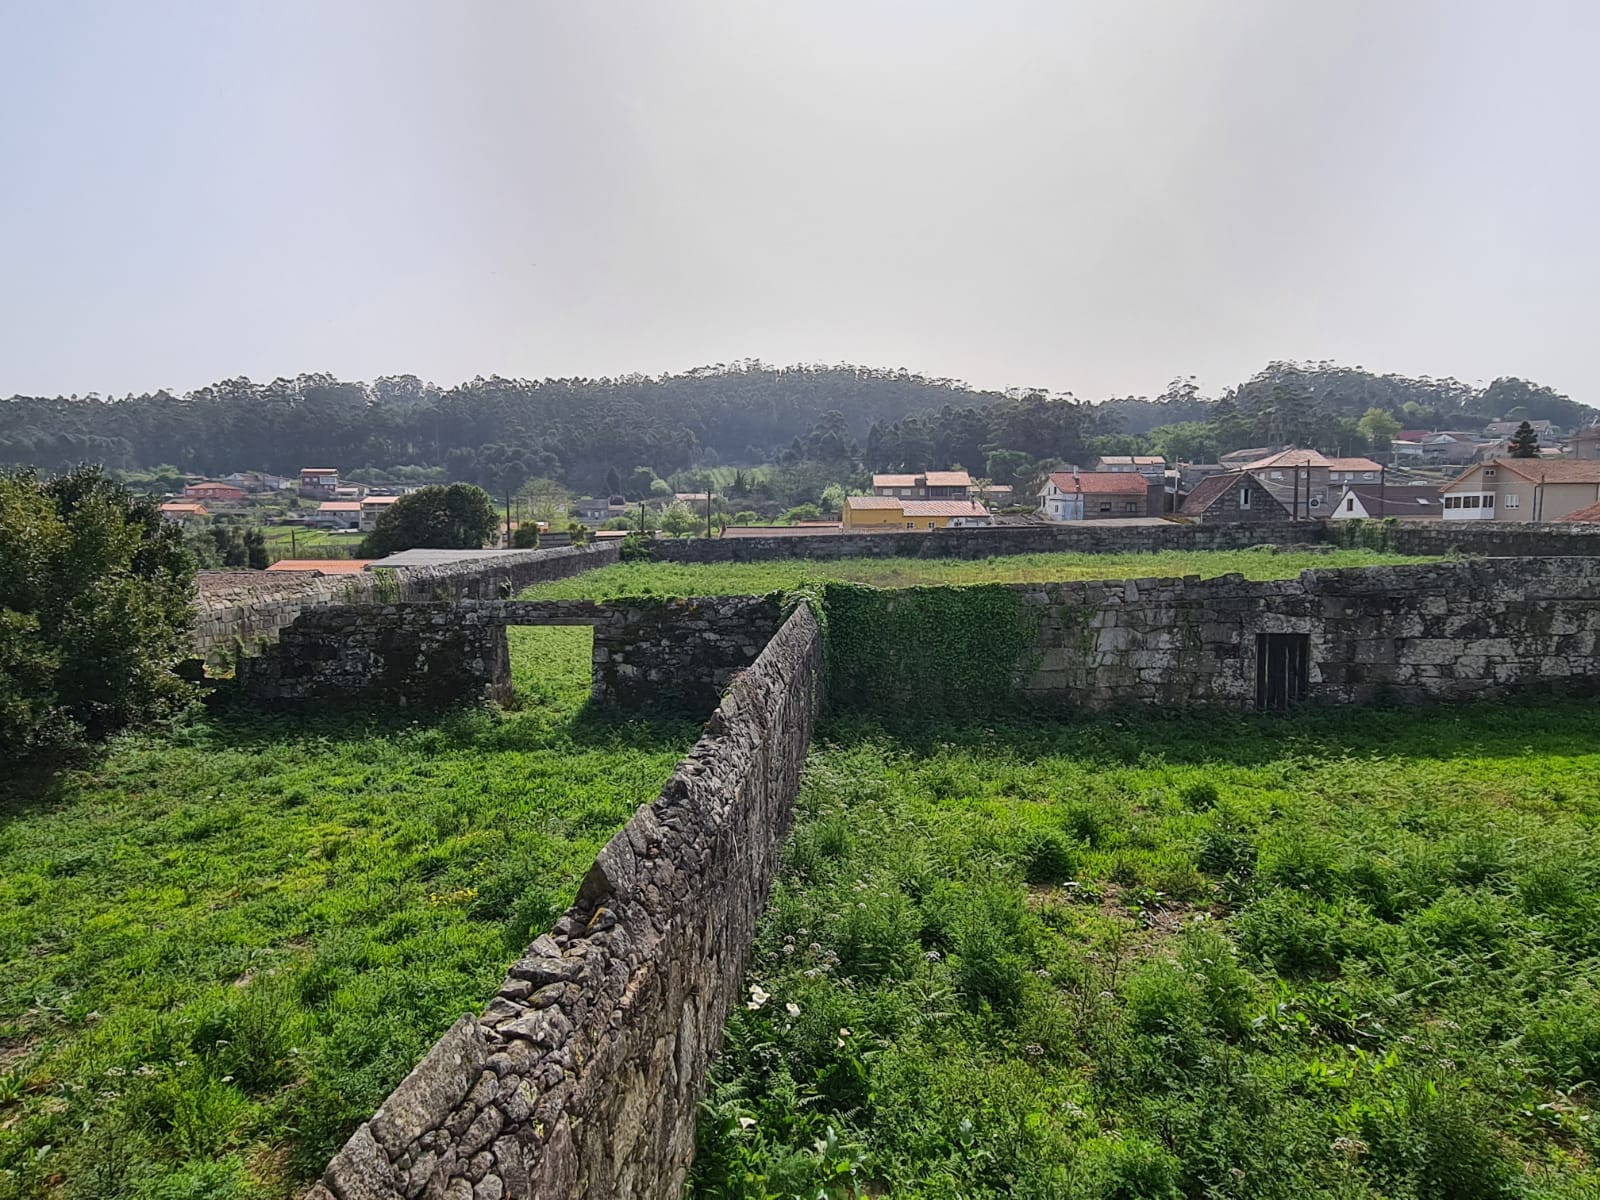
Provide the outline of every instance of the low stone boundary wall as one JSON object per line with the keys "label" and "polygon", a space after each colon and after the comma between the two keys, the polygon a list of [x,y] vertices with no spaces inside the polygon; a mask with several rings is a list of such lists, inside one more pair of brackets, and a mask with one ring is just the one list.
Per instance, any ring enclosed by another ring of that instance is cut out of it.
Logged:
{"label": "low stone boundary wall", "polygon": [[1397,553],[1420,555],[1442,555],[1453,553],[1490,557],[1600,556],[1600,524],[1550,522],[1528,523],[1427,520],[1387,522],[1387,547]]}
{"label": "low stone boundary wall", "polygon": [[640,809],[601,851],[565,917],[527,949],[482,1017],[460,1019],[334,1158],[309,1200],[529,1200],[534,1197],[678,1198],[691,1157],[705,1072],[740,990],[756,925],[776,871],[819,701],[821,658],[818,624],[802,605],[721,700],[703,736],[653,803]]}
{"label": "low stone boundary wall", "polygon": [[1600,685],[1600,562],[1589,559],[1505,559],[1455,563],[1303,572],[1297,580],[1249,583],[1235,577],[1202,582],[1146,580],[1045,592],[1037,668],[1021,687],[1027,697],[1066,697],[1085,707],[1102,709],[1129,702],[1187,707],[1214,705],[1249,709],[1258,703],[1260,635],[1305,635],[1307,659],[1306,702],[1330,704],[1463,699],[1508,690],[1590,690]]}
{"label": "low stone boundary wall", "polygon": [[[896,592],[850,589],[843,609],[829,597],[830,646],[846,642],[848,620],[910,631],[902,643],[883,636],[880,654],[830,660],[830,691],[844,703],[923,705],[957,713],[989,698],[1040,701],[1098,711],[1133,704],[1183,709],[1217,706],[1248,710],[1262,702],[1265,638],[1287,634],[1305,667],[1293,667],[1292,699],[1324,704],[1461,699],[1512,691],[1600,691],[1600,559],[1530,558],[1308,571],[1294,579],[1252,583],[1239,576],[986,586],[986,595],[1014,598],[989,610],[988,625],[918,635],[958,602],[946,588]],[[976,676],[987,664],[997,697],[955,693],[945,682]],[[996,645],[1007,647],[1005,661],[992,661]]]}
{"label": "low stone boundary wall", "polygon": [[593,625],[591,698],[597,704],[628,709],[679,710],[699,715],[713,708],[729,680],[757,657],[782,622],[777,596],[723,596],[702,598],[600,602],[584,600],[419,602],[384,605],[326,605],[304,610],[262,654],[239,662],[238,679],[243,698],[256,705],[279,709],[358,708],[372,710],[440,706],[483,699],[506,701],[512,694],[506,626]]}
{"label": "low stone boundary wall", "polygon": [[331,575],[307,572],[203,571],[197,577],[196,623],[190,638],[195,653],[201,657],[242,644],[252,650],[273,639],[304,610],[323,605],[457,599],[493,599],[537,583],[561,578],[617,562],[618,546],[611,544],[535,550],[446,565]]}
{"label": "low stone boundary wall", "polygon": [[782,560],[796,558],[826,560],[853,557],[905,557],[973,559],[1020,554],[1073,552],[1090,553],[1125,553],[1176,550],[1229,550],[1264,544],[1305,544],[1326,540],[1322,522],[1283,522],[1204,525],[1164,522],[1160,524],[1032,525],[950,529],[921,532],[797,535],[728,538],[660,539],[649,544],[651,556],[662,561],[697,563]]}

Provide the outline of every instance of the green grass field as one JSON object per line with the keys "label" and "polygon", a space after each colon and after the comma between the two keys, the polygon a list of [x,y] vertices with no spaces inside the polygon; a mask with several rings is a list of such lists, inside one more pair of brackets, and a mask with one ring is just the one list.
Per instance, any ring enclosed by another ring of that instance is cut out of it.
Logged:
{"label": "green grass field", "polygon": [[358,531],[315,529],[291,525],[266,526],[263,531],[268,547],[287,556],[291,544],[300,549],[311,547],[338,547],[354,549],[365,535]]}
{"label": "green grass field", "polygon": [[1039,721],[927,728],[908,738],[867,722],[827,727],[811,754],[797,822],[701,1122],[695,1197],[1237,1198],[1436,1200],[1600,1196],[1600,713],[1591,702],[1531,702],[1408,712],[1344,710],[1285,719],[1110,717],[1080,724]]}
{"label": "green grass field", "polygon": [[956,585],[989,582],[1043,582],[1087,579],[1201,576],[1210,577],[1237,572],[1251,579],[1288,578],[1310,568],[1354,567],[1432,561],[1364,550],[1313,551],[1292,549],[1131,554],[1047,554],[1008,556],[979,560],[937,559],[844,559],[835,561],[793,560],[755,563],[681,564],[658,562],[621,563],[531,588],[524,595],[534,598],[606,598],[630,595],[685,595],[760,594],[792,588],[803,580],[855,582],[889,588],[923,585]]}
{"label": "green grass field", "polygon": [[171,1200],[292,1196],[458,1015],[481,1009],[524,944],[563,912],[598,848],[640,803],[651,800],[699,731],[693,723],[614,723],[586,714],[589,632],[582,629],[512,630],[520,707],[500,715],[479,712],[401,724],[211,717],[115,745],[98,761],[47,780],[8,780],[0,792],[0,1197]]}

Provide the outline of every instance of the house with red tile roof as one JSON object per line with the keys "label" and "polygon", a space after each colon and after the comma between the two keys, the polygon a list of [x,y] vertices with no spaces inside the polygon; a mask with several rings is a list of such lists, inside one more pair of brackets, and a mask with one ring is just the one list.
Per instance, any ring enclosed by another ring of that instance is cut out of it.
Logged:
{"label": "house with red tile roof", "polygon": [[971,478],[967,471],[929,471],[920,473],[900,474],[874,474],[873,487],[875,496],[914,500],[966,500],[970,498]]}
{"label": "house with red tile roof", "polygon": [[993,524],[993,517],[984,506],[970,500],[905,500],[884,496],[847,497],[842,513],[841,528],[847,531],[882,531],[890,529],[924,531],[955,527],[985,526]]}
{"label": "house with red tile roof", "polygon": [[1163,492],[1159,486],[1153,487],[1141,474],[1129,472],[1082,472],[1073,470],[1053,472],[1047,478],[1039,494],[1038,513],[1049,521],[1071,521],[1159,516]]}
{"label": "house with red tile roof", "polygon": [[1494,520],[1506,522],[1555,521],[1600,502],[1600,460],[1501,458],[1471,466],[1442,488],[1444,520]]}

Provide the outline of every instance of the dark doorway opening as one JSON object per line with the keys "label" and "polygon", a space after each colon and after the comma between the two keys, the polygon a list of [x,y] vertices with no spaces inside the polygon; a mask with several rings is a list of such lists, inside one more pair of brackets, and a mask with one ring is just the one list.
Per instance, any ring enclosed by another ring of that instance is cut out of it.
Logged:
{"label": "dark doorway opening", "polygon": [[1262,633],[1257,635],[1257,670],[1256,707],[1258,711],[1285,711],[1295,704],[1305,701],[1308,693],[1309,634]]}

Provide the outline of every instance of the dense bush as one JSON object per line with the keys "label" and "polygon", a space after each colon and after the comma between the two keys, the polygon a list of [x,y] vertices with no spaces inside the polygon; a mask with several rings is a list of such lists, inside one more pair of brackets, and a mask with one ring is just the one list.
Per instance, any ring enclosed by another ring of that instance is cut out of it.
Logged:
{"label": "dense bush", "polygon": [[478,549],[493,538],[498,524],[498,517],[489,494],[475,485],[457,483],[446,486],[428,486],[402,497],[381,515],[373,531],[361,543],[357,556],[364,558],[380,558],[411,548]]}
{"label": "dense bush", "polygon": [[511,544],[513,549],[524,550],[538,549],[540,537],[537,525],[529,523],[518,526],[513,532]]}
{"label": "dense bush", "polygon": [[183,653],[183,636],[191,620],[192,563],[178,530],[163,520],[153,500],[137,496],[96,469],[82,468],[46,482],[29,472],[0,476],[0,754],[17,755],[67,746],[170,713],[189,693],[170,668]]}

